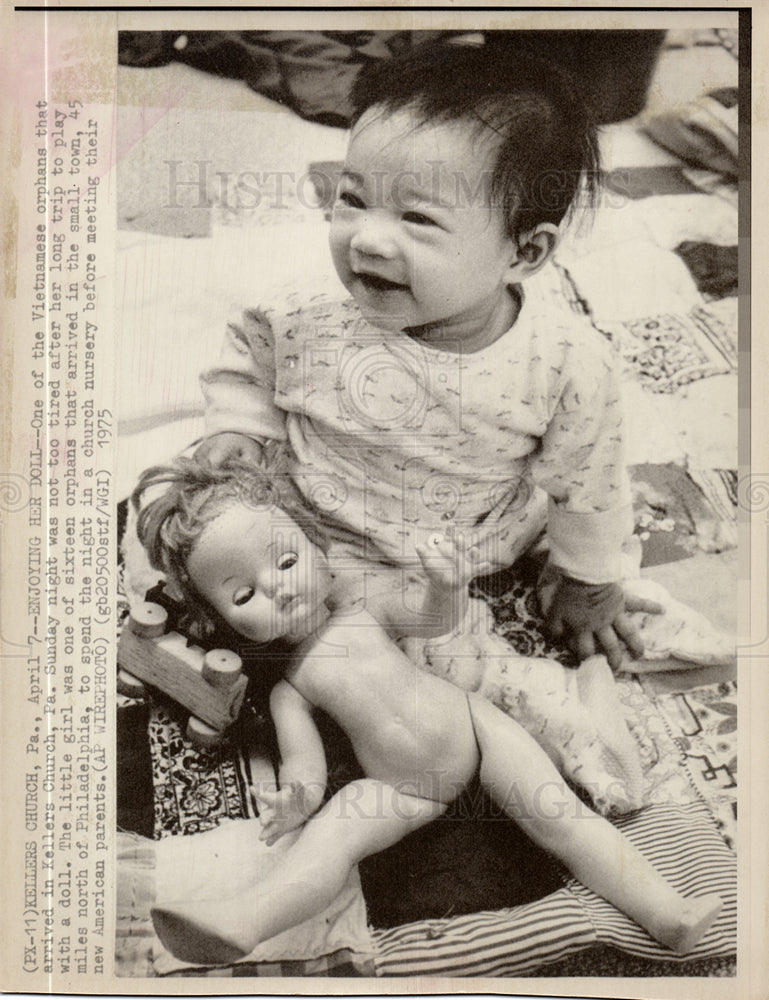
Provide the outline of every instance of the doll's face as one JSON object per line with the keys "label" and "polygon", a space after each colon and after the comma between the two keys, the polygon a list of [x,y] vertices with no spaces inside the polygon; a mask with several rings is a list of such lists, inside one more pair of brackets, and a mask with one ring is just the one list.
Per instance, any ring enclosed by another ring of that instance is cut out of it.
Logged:
{"label": "doll's face", "polygon": [[274,507],[256,507],[240,504],[225,509],[205,528],[187,562],[187,570],[196,589],[235,631],[256,642],[265,643],[280,638],[299,643],[321,627],[330,615],[325,600],[330,593],[330,576],[325,555],[309,539],[289,515]]}

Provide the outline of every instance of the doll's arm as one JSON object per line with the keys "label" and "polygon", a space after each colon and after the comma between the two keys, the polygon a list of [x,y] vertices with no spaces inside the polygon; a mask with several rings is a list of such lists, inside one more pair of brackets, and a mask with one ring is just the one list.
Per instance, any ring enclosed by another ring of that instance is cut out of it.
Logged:
{"label": "doll's arm", "polygon": [[312,716],[312,706],[298,691],[285,681],[280,681],[273,689],[270,700],[270,707],[276,730],[281,761],[278,774],[278,789],[261,788],[253,790],[263,828],[260,839],[270,845],[290,830],[303,825],[318,809],[323,799],[326,787],[327,772],[325,755],[319,733]]}
{"label": "doll's arm", "polygon": [[484,571],[480,566],[477,548],[466,543],[461,535],[442,536],[435,534],[426,543],[415,546],[423,571],[422,577],[414,576],[396,589],[385,589],[380,594],[367,594],[367,608],[393,638],[412,636],[430,638],[445,635],[462,623],[467,607],[469,581]]}
{"label": "doll's arm", "polygon": [[423,617],[437,619],[436,631],[432,634],[440,635],[450,631],[460,624],[467,610],[469,582],[478,574],[477,563],[477,549],[468,546],[465,538],[461,535],[442,536],[435,534],[424,544],[417,545],[416,549],[427,580],[427,586],[421,611]]}

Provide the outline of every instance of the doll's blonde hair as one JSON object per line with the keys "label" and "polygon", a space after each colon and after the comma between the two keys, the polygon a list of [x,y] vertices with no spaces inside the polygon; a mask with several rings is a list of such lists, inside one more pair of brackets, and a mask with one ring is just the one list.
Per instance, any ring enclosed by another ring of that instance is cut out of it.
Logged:
{"label": "doll's blonde hair", "polygon": [[137,533],[153,567],[163,573],[184,603],[183,623],[203,637],[221,624],[217,615],[193,584],[187,570],[188,560],[205,528],[227,509],[243,505],[256,509],[275,508],[287,514],[298,524],[313,543],[325,550],[326,540],[315,514],[308,506],[288,475],[288,463],[283,450],[267,448],[265,465],[256,466],[233,460],[218,468],[204,461],[181,457],[168,464],[153,466],[144,472],[132,494],[131,502],[137,513]]}

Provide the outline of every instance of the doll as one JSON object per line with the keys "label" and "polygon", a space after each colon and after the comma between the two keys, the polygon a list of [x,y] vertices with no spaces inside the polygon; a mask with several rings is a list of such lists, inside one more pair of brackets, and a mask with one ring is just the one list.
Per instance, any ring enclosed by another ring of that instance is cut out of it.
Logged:
{"label": "doll", "polygon": [[[439,816],[476,776],[500,806],[538,844],[561,860],[576,878],[631,917],[660,942],[682,954],[693,949],[722,909],[718,896],[686,898],[679,894],[610,822],[585,807],[571,791],[543,749],[523,728],[483,697],[415,667],[395,642],[406,635],[435,636],[448,632],[466,613],[468,581],[479,571],[472,540],[435,535],[417,549],[425,584],[396,600],[363,601],[354,596],[306,511],[286,491],[285,482],[260,469],[232,466],[216,469],[190,461],[173,466],[148,470],[134,495],[137,503],[146,490],[164,485],[164,491],[142,507],[137,528],[155,566],[171,578],[203,617],[220,618],[254,644],[282,641],[290,646],[288,662],[269,699],[281,756],[277,789],[258,793],[262,839],[269,845],[293,829],[301,831],[279,866],[229,899],[199,901],[182,898],[152,911],[157,932],[167,949],[183,960],[211,963],[229,962],[247,955],[256,944],[318,913],[336,896],[355,864]],[[366,777],[345,787],[324,804],[327,762],[312,712],[323,709],[347,734]]]}

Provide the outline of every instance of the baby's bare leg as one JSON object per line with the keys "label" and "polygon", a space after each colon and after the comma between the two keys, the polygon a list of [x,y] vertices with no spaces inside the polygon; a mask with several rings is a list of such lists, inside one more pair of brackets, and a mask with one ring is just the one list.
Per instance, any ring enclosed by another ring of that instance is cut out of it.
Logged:
{"label": "baby's bare leg", "polygon": [[158,935],[164,946],[179,959],[198,964],[221,964],[235,961],[249,954],[259,943],[322,912],[343,889],[352,867],[365,857],[389,847],[414,830],[438,817],[447,808],[442,804],[399,793],[390,785],[364,778],[344,787],[302,828],[297,839],[285,853],[279,864],[254,884],[248,884],[238,896],[219,900],[181,900],[152,909],[152,917]]}
{"label": "baby's bare leg", "polygon": [[627,914],[661,943],[682,954],[691,951],[713,923],[721,909],[721,900],[714,895],[685,899],[669,884],[618,829],[580,802],[567,786],[545,753],[520,726],[482,698],[471,695],[470,706],[481,753],[481,781],[487,790],[534,841],[562,861],[573,875],[586,886]]}

